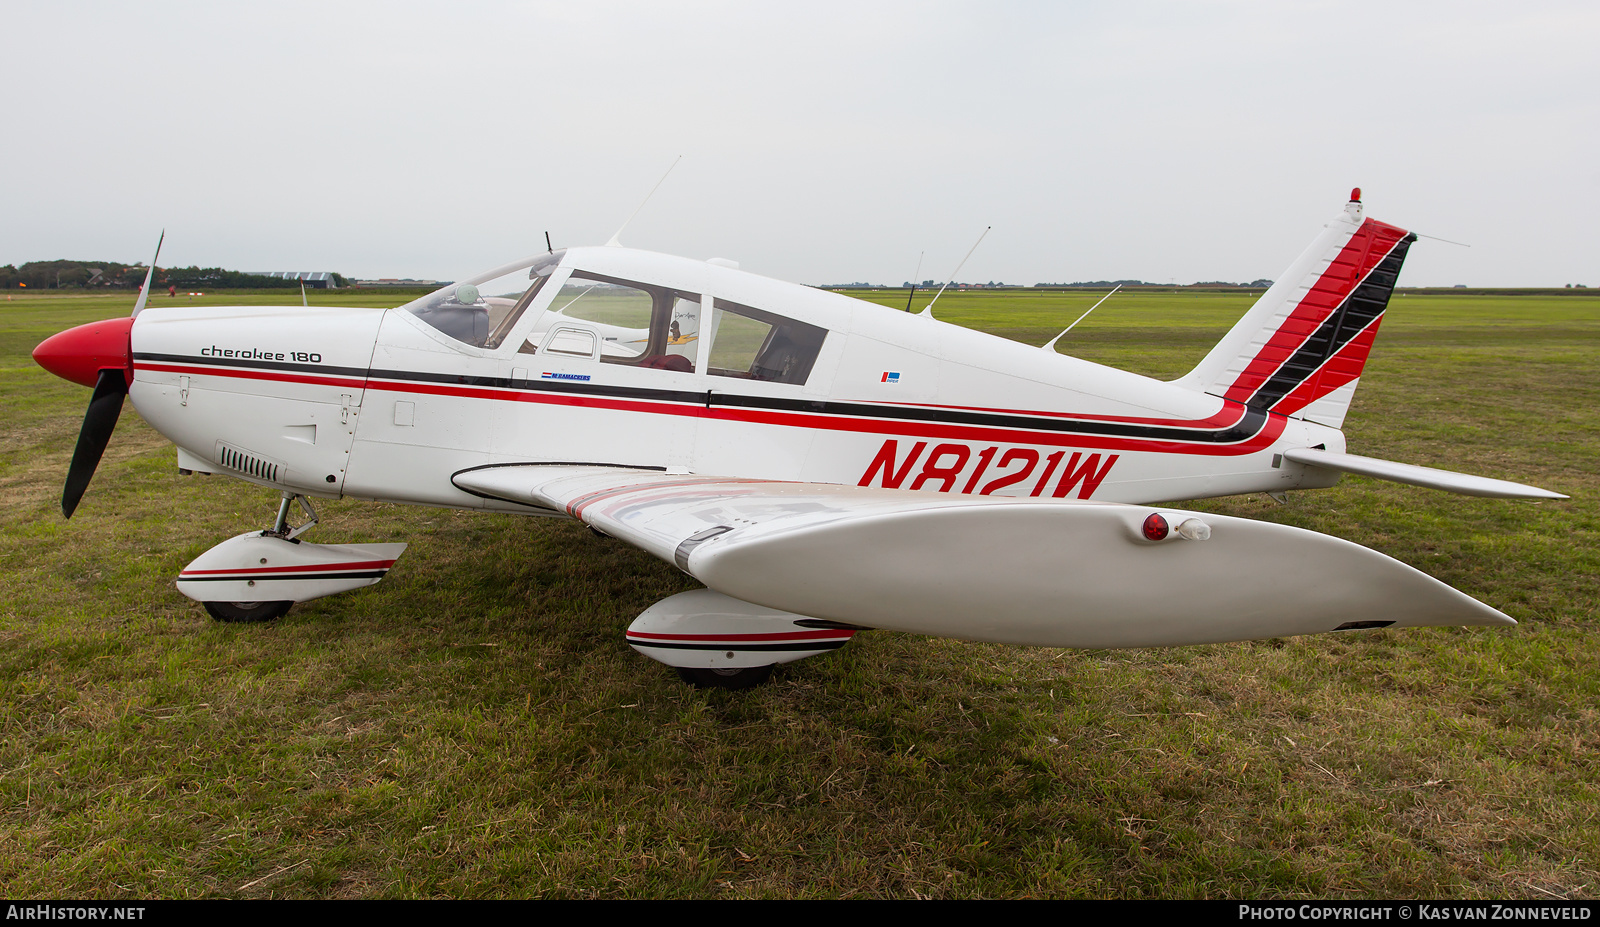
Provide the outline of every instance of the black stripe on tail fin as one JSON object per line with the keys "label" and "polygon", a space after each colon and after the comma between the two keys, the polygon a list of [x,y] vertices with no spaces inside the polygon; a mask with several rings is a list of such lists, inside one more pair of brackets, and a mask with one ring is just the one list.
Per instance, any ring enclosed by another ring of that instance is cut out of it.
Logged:
{"label": "black stripe on tail fin", "polygon": [[[1373,334],[1386,309],[1410,244],[1416,240],[1416,234],[1406,234],[1302,345],[1246,402],[1253,407],[1291,414],[1358,377],[1364,367],[1371,343],[1353,349],[1352,343],[1371,327]],[[1296,390],[1304,384],[1309,388]]]}
{"label": "black stripe on tail fin", "polygon": [[1180,385],[1244,404],[1256,410],[1294,415],[1336,427],[1341,425],[1414,234],[1403,229],[1365,217],[1363,204],[1354,198],[1240,320],[1189,374],[1177,381]]}

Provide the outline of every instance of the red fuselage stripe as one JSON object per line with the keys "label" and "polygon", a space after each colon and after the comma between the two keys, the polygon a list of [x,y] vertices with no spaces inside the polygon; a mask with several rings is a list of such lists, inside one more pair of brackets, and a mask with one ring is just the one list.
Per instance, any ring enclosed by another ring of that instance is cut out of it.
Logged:
{"label": "red fuselage stripe", "polygon": [[243,369],[154,363],[141,361],[134,364],[135,371],[145,370],[203,376],[218,376],[279,382],[303,383],[317,385],[364,388],[366,384],[365,378],[351,377],[322,377],[303,374],[278,372],[255,369]]}
{"label": "red fuselage stripe", "polygon": [[[925,422],[724,406],[705,407],[692,404],[466,386],[409,381],[363,380],[248,370],[138,362],[135,368],[195,375],[339,386],[359,386],[368,390],[589,408],[816,429],[822,431],[849,432],[906,437],[1184,454],[1198,456],[1240,456],[1269,448],[1283,431],[1287,420],[1279,415],[1269,415],[1261,431],[1237,444],[1198,443],[1150,438],[1135,438],[954,423]],[[1203,427],[1213,422],[1237,422],[1243,406],[1227,409],[1201,422],[1185,423]],[[1101,420],[1146,424],[1150,419],[1097,417]]]}

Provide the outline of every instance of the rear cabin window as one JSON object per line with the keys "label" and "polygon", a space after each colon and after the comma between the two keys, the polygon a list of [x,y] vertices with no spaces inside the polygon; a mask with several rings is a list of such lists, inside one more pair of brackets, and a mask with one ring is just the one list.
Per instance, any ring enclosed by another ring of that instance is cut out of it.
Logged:
{"label": "rear cabin window", "polygon": [[756,308],[719,299],[714,300],[707,337],[711,341],[708,370],[711,375],[790,384],[804,384],[808,378],[827,333],[825,329]]}
{"label": "rear cabin window", "polygon": [[601,359],[605,362],[694,373],[700,331],[701,297],[697,294],[580,272],[574,272],[550,304],[550,324],[555,325],[563,318],[587,322],[597,329],[603,342]]}

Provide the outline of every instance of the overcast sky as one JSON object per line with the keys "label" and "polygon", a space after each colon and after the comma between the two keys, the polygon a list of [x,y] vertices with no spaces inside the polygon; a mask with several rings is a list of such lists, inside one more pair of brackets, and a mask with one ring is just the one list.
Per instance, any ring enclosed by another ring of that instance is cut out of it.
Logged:
{"label": "overcast sky", "polygon": [[740,261],[744,269],[804,283],[905,281],[923,257],[921,278],[945,278],[986,225],[994,227],[960,278],[1025,283],[1132,277],[1158,281],[1274,279],[1359,185],[1372,217],[1472,247],[1423,240],[1411,250],[1402,285],[1600,285],[1600,53],[1600,5],[1592,3],[1348,2],[723,2],[41,3],[0,0],[6,30],[0,77],[6,95],[0,264],[59,258],[145,261],[164,227],[162,264],[456,279],[540,249],[547,229],[557,246],[604,243],[679,155],[683,160],[622,237],[627,246]]}

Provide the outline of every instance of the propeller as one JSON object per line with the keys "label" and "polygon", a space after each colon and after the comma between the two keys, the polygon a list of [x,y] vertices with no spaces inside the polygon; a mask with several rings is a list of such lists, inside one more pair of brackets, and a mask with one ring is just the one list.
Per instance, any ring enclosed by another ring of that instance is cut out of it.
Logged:
{"label": "propeller", "polygon": [[141,288],[134,309],[129,317],[137,317],[144,308],[150,294],[150,289],[153,279],[153,274],[156,267],[156,263],[159,258],[159,252],[164,241],[164,228],[159,238],[155,254],[149,266],[145,280]]}
{"label": "propeller", "polygon": [[62,500],[62,509],[65,517],[70,518],[81,500],[109,441],[119,417],[128,388],[123,369],[103,369],[98,372],[98,377],[73,454],[65,484]]}
{"label": "propeller", "polygon": [[133,311],[128,317],[81,325],[54,335],[38,345],[32,353],[35,362],[57,376],[94,388],[71,460],[62,496],[62,509],[65,517],[70,518],[80,502],[104,453],[119,417],[132,377],[131,331],[136,317],[146,305],[164,233],[164,229]]}

